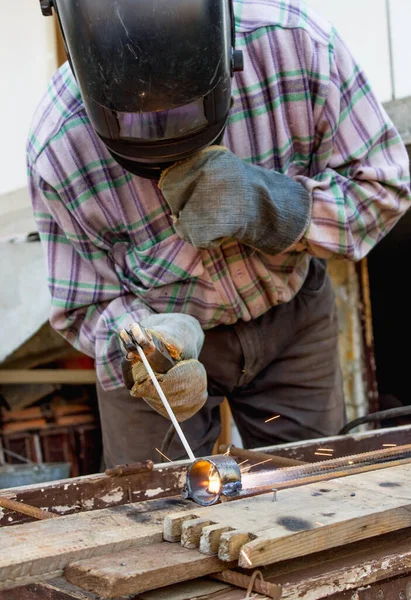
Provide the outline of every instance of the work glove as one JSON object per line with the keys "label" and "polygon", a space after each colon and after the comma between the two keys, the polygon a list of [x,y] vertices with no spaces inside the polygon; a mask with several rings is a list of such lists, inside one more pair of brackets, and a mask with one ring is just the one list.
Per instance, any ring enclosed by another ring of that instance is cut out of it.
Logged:
{"label": "work glove", "polygon": [[[207,399],[207,376],[204,366],[197,360],[204,341],[204,334],[198,321],[193,317],[182,314],[153,314],[138,323],[152,336],[161,340],[172,358],[177,360],[177,364],[164,374],[155,373],[160,385],[178,421],[182,422],[188,419],[201,409]],[[138,354],[133,355],[129,353],[123,362],[123,375],[124,381],[132,396],[142,398],[155,410],[165,417],[169,418],[162,401]]]}
{"label": "work glove", "polygon": [[275,255],[285,251],[299,241],[308,226],[311,210],[311,197],[307,190],[298,182],[283,174],[254,165],[248,164],[223,147],[211,146],[186,160],[175,164],[163,172],[159,182],[159,186],[172,212],[175,230],[181,238],[197,248],[211,248],[220,245],[224,238],[232,238],[244,244],[268,254]]}

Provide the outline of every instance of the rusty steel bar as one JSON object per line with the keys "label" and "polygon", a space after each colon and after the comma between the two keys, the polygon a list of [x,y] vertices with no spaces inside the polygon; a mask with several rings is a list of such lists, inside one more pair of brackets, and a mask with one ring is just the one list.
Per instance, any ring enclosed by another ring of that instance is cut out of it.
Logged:
{"label": "rusty steel bar", "polygon": [[222,455],[227,452],[232,456],[244,459],[260,461],[271,459],[273,466],[280,467],[287,467],[308,464],[299,460],[269,454],[246,449],[238,448],[232,445],[219,445],[219,451]]}
{"label": "rusty steel bar", "polygon": [[146,460],[146,461],[129,464],[119,465],[113,468],[105,469],[105,475],[112,477],[118,476],[122,476],[133,475],[141,473],[149,472],[153,470],[154,464],[152,460]]}
{"label": "rusty steel bar", "polygon": [[241,588],[245,589],[250,592],[253,591],[266,596],[275,600],[280,600],[282,593],[282,587],[281,585],[265,581],[260,571],[255,571],[251,577],[232,570],[225,570],[220,573],[212,574],[212,578],[232,585]]}
{"label": "rusty steel bar", "polygon": [[25,515],[39,520],[42,520],[60,517],[57,514],[23,503],[4,497],[0,496],[0,507],[8,509]]}

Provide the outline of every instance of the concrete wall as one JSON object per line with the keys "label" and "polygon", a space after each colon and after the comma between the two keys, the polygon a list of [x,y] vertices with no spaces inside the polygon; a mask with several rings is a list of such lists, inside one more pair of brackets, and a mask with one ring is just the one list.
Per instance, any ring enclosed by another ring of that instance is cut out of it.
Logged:
{"label": "concrete wall", "polygon": [[411,47],[409,31],[411,20],[411,0],[307,0],[310,5],[334,24],[347,43],[367,74],[380,100],[384,102],[405,97],[411,95]]}
{"label": "concrete wall", "polygon": [[[49,79],[56,68],[56,56],[53,20],[42,17],[38,0],[20,0],[16,2],[8,2],[4,1],[0,3],[0,71],[1,83],[0,106],[0,129],[1,133],[0,156],[0,195],[26,186],[25,147],[28,129],[34,110],[45,90]],[[13,200],[9,199],[11,209]]]}

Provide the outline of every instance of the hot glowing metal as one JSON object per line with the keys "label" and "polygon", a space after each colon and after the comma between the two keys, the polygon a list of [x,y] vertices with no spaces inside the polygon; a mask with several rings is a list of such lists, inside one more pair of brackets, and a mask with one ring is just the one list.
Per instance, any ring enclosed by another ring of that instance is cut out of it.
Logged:
{"label": "hot glowing metal", "polygon": [[198,459],[191,464],[188,468],[186,478],[186,485],[183,493],[183,497],[192,499],[200,505],[207,506],[214,504],[220,500],[222,496],[230,497],[232,498],[238,495],[242,489],[240,468],[237,463],[232,457],[223,455],[218,455],[210,457]]}

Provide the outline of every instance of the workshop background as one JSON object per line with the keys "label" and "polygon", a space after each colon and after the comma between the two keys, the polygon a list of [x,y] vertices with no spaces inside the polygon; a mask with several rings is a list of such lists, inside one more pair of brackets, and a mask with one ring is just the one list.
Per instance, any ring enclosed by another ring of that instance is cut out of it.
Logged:
{"label": "workshop background", "polygon": [[[48,326],[49,298],[42,252],[38,239],[26,185],[25,144],[31,118],[51,76],[65,57],[54,19],[42,17],[38,0],[21,0],[17,3],[3,3],[0,7],[0,72],[3,85],[0,101],[0,125],[3,142],[0,146],[0,398],[0,488],[11,485],[10,481],[2,480],[1,463],[21,463],[19,456],[48,468],[51,462],[50,478],[87,474],[100,470],[101,442],[94,387],[95,375],[93,361],[73,350]],[[408,370],[411,317],[408,308],[408,265],[411,255],[411,215],[408,214],[366,260],[356,264],[341,261],[329,265],[337,295],[340,323],[340,347],[349,420],[379,409],[411,404]],[[383,102],[411,152],[411,48],[408,31],[411,20],[411,1],[403,0],[308,0],[312,7],[330,19],[339,30],[367,74],[379,98]],[[223,409],[224,426],[220,442],[241,444],[226,405]]]}

